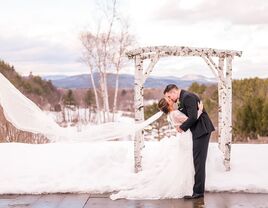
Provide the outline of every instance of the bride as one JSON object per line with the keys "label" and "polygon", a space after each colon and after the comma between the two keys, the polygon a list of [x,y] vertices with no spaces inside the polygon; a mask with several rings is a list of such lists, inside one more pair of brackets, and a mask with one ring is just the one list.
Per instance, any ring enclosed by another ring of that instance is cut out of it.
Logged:
{"label": "bride", "polygon": [[[129,187],[114,194],[110,195],[110,198],[114,200],[119,198],[134,199],[152,199],[175,198],[181,198],[186,195],[192,195],[192,189],[194,182],[194,169],[192,149],[192,134],[190,130],[185,131],[187,132],[177,133],[175,137],[162,139],[160,142],[165,143],[165,148],[161,149],[160,155],[164,155],[166,157],[164,161],[166,163],[160,166],[156,166],[154,170],[144,170],[136,174],[134,179],[131,179],[132,183]],[[173,103],[166,98],[162,98],[158,103],[158,107],[163,113],[167,114],[168,119],[174,128],[178,128],[187,118],[187,116],[174,108]],[[198,105],[198,117],[202,114],[203,108],[202,101]]]}

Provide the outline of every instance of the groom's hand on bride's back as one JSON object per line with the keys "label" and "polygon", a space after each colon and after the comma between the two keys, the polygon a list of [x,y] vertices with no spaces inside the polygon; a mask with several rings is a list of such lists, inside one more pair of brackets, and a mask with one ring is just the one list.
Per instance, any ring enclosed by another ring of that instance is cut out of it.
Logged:
{"label": "groom's hand on bride's back", "polygon": [[203,103],[200,99],[200,102],[198,102],[198,111],[199,109],[202,113],[203,112],[204,106],[203,107]]}
{"label": "groom's hand on bride's back", "polygon": [[180,133],[185,132],[178,126],[177,125],[176,130]]}

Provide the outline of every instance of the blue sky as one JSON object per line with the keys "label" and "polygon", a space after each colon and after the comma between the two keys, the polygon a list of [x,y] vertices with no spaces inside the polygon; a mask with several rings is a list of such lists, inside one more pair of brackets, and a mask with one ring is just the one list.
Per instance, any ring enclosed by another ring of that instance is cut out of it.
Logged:
{"label": "blue sky", "polygon": [[[243,50],[243,57],[234,59],[234,67],[233,74],[235,78],[254,77],[268,77],[268,39],[268,0],[257,0],[253,2],[249,0],[228,0],[224,1],[216,0],[168,0],[164,1],[146,0],[120,0],[120,10],[129,18],[132,32],[137,38],[139,46],[164,45],[181,45],[197,47],[209,47],[223,49]],[[75,74],[88,72],[87,67],[79,61],[81,54],[81,45],[79,41],[79,34],[84,31],[95,26],[96,20],[100,12],[96,3],[101,1],[89,0],[27,0],[23,1],[15,0],[6,1],[0,0],[1,5],[0,12],[0,58],[14,65],[21,74],[27,74],[31,71],[35,74]],[[214,76],[206,65],[200,58],[171,57],[162,59],[156,66],[153,75],[164,76],[182,76],[188,74],[202,74],[210,77]],[[129,64],[122,72],[127,73],[134,73],[133,64]]]}

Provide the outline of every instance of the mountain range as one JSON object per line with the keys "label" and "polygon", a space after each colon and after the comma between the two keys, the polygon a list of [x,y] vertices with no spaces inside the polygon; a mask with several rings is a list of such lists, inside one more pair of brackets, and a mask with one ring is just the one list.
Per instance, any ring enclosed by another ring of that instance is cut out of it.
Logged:
{"label": "mountain range", "polygon": [[[169,76],[157,77],[159,76],[151,76],[146,80],[145,85],[146,88],[163,88],[169,84],[176,84],[178,87],[187,89],[194,81],[200,84],[214,84],[217,82],[215,78],[211,78],[201,75],[197,75],[186,75],[181,77]],[[41,77],[46,80],[51,80],[54,86],[58,88],[70,88],[77,89],[88,88],[92,88],[92,84],[90,78],[90,74],[82,74],[69,76],[65,75],[59,75],[46,75]],[[119,88],[134,88],[134,75],[128,74],[119,74]],[[108,88],[112,88],[115,87],[116,75],[111,73],[107,75]],[[99,74],[95,73],[94,76],[94,80],[96,80],[96,84],[98,87]]]}

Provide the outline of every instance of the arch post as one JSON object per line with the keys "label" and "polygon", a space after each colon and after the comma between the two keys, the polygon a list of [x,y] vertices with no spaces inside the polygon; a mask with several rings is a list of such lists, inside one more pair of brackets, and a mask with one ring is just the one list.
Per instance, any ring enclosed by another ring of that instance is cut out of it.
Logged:
{"label": "arch post", "polygon": [[223,54],[224,55],[220,55],[218,65],[214,62],[212,58],[208,56],[202,56],[202,57],[211,69],[217,79],[218,83],[218,105],[219,103],[218,112],[218,140],[219,148],[222,152],[224,157],[223,161],[226,171],[230,171],[230,158],[231,152],[232,130],[232,61],[233,57],[231,55],[227,55]]}
{"label": "arch post", "polygon": [[223,57],[219,57],[218,76],[219,74],[218,89],[219,108],[218,117],[218,141],[220,150],[223,152],[224,159],[223,161],[226,171],[230,171],[231,146],[232,136],[232,61],[233,57],[229,55]]}
{"label": "arch post", "polygon": [[223,116],[224,131],[222,140],[223,144],[224,161],[224,165],[227,171],[231,170],[230,169],[231,150],[232,134],[232,59],[234,59],[230,56],[227,56],[226,61],[226,68],[225,87],[225,94],[224,92],[225,98],[224,96],[225,102],[225,107],[224,105],[225,110]]}
{"label": "arch post", "polygon": [[224,154],[224,128],[225,130],[224,124],[224,120],[223,115],[225,115],[226,103],[225,95],[226,91],[225,87],[226,88],[224,76],[224,57],[219,57],[219,63],[217,68],[219,80],[218,81],[218,140],[219,148]]}
{"label": "arch post", "polygon": [[[143,93],[143,78],[143,61],[140,56],[136,56],[135,59],[135,70],[134,91],[134,95],[135,115],[135,121],[136,123],[140,123],[144,121],[144,114]],[[142,170],[141,161],[142,161],[142,157],[141,153],[144,143],[144,139],[143,130],[142,130],[135,133],[134,146],[134,155],[135,169],[135,173],[136,173]]]}

